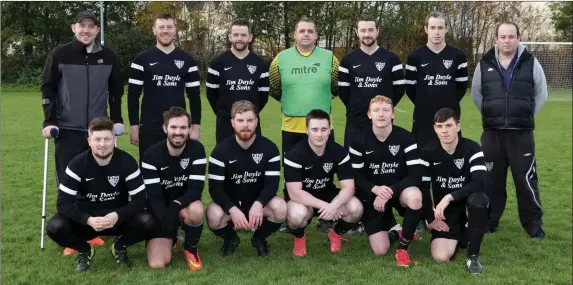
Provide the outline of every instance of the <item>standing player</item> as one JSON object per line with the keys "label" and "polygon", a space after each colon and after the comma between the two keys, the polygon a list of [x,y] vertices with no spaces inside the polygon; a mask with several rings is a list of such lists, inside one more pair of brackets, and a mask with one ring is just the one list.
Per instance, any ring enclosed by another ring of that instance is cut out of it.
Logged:
{"label": "standing player", "polygon": [[367,117],[368,107],[371,99],[378,94],[384,94],[391,99],[395,107],[403,96],[405,83],[402,64],[399,57],[394,53],[378,46],[377,42],[378,36],[378,23],[374,18],[364,17],[357,20],[355,32],[361,44],[359,48],[344,56],[340,64],[338,76],[338,86],[339,97],[346,107],[346,115],[347,119],[344,140],[344,146],[348,148],[353,138],[360,136],[364,132],[369,132],[371,128],[371,122]]}
{"label": "standing player", "polygon": [[[184,51],[174,46],[174,39],[177,32],[172,16],[168,14],[158,14],[155,18],[153,29],[157,42],[156,47],[138,54],[132,63],[128,89],[128,113],[131,126],[130,142],[134,145],[139,147],[140,162],[147,148],[156,143],[165,139],[166,135],[162,129],[162,113],[172,106],[177,106],[185,109],[185,100],[184,93],[186,92],[189,99],[189,108],[192,115],[192,125],[190,131],[190,137],[195,140],[199,139],[201,112],[200,89],[200,81],[197,66],[193,58]],[[144,94],[141,106],[141,122],[140,117],[139,100],[142,90]]]}
{"label": "standing player", "polygon": [[163,268],[171,261],[172,248],[179,226],[185,231],[184,255],[190,270],[200,270],[203,266],[198,250],[198,246],[203,227],[204,209],[201,199],[205,178],[206,157],[203,145],[198,141],[189,139],[189,129],[191,125],[191,117],[182,107],[171,107],[164,115],[164,131],[167,135],[167,139],[155,144],[146,152],[142,162],[144,181],[148,189],[148,207],[160,224],[153,231],[147,244],[148,265],[153,268]]}
{"label": "standing player", "polygon": [[224,256],[234,253],[240,241],[235,229],[256,230],[251,240],[251,244],[255,247],[259,256],[268,256],[269,252],[266,240],[273,232],[277,231],[286,218],[287,207],[285,201],[275,195],[278,189],[280,174],[280,153],[277,146],[270,140],[254,132],[258,122],[255,106],[249,101],[242,100],[234,103],[231,110],[232,122],[235,136],[227,137],[215,147],[209,159],[209,188],[213,201],[207,206],[207,217],[210,228],[214,234],[225,239],[221,251]]}
{"label": "standing player", "polygon": [[[120,129],[123,134],[124,127],[121,112],[121,105],[123,93],[123,84],[120,77],[116,54],[110,49],[101,45],[96,39],[100,30],[96,16],[91,11],[84,11],[77,14],[71,27],[75,36],[71,42],[57,47],[49,55],[44,66],[42,87],[42,103],[44,118],[42,134],[44,138],[51,139],[50,130],[54,128],[59,129],[59,134],[55,141],[56,182],[59,184],[65,175],[66,168],[72,159],[89,148],[87,140],[90,120],[95,117],[106,116],[109,102],[109,116],[115,123],[115,129]],[[96,245],[101,245],[105,242],[97,237],[89,243]],[[64,248],[64,256],[77,252],[70,248]]]}
{"label": "standing player", "polygon": [[[338,74],[339,62],[333,52],[316,46],[318,34],[314,20],[303,18],[297,22],[293,36],[296,42],[295,46],[280,52],[273,60],[270,67],[270,95],[280,102],[283,114],[282,127],[282,154],[286,153],[297,143],[302,140],[306,141],[307,137],[305,130],[305,117],[311,109],[320,109],[330,114],[332,99],[336,96],[338,87]],[[317,226],[328,232],[331,228],[330,224],[318,222]],[[329,140],[334,141],[334,132],[332,131]]]}
{"label": "standing player", "polygon": [[99,235],[108,235],[118,237],[112,246],[111,251],[118,264],[131,268],[132,264],[127,254],[127,247],[144,239],[146,234],[154,225],[154,218],[149,214],[144,212],[146,195],[145,188],[137,163],[134,158],[124,151],[114,148],[113,122],[105,117],[97,117],[90,122],[88,142],[91,149],[83,152],[71,160],[59,185],[60,194],[57,201],[57,212],[48,223],[47,228],[48,236],[61,246],[72,248],[78,250],[76,271],[83,271],[87,270],[95,253],[94,249],[87,241]]}
{"label": "standing player", "polygon": [[[260,114],[268,100],[269,88],[269,81],[268,65],[260,56],[249,50],[249,45],[252,39],[249,29],[249,22],[245,19],[236,19],[231,26],[229,36],[229,40],[231,44],[231,48],[214,58],[209,67],[206,85],[207,89],[207,97],[214,112],[217,117],[216,124],[216,142],[218,143],[227,137],[233,135],[233,128],[231,124],[231,107],[234,102],[241,100],[247,100],[253,103]],[[259,123],[256,130],[257,134],[261,134],[261,128]]]}
{"label": "standing player", "polygon": [[[482,273],[482,266],[479,261],[479,252],[487,221],[489,202],[485,189],[486,167],[484,163],[484,156],[479,144],[459,135],[460,127],[459,119],[456,112],[449,108],[443,108],[436,113],[434,119],[434,127],[440,141],[429,143],[420,153],[426,167],[422,180],[427,182],[421,187],[424,196],[423,207],[423,215],[426,220],[431,231],[431,253],[435,261],[439,263],[447,262],[453,258],[461,246],[468,249],[467,270],[474,274]],[[433,202],[431,197],[429,187],[431,183]],[[432,212],[432,205],[436,208]]]}
{"label": "standing player", "polygon": [[372,251],[377,255],[385,255],[392,242],[399,238],[394,234],[390,235],[389,230],[394,224],[392,208],[394,208],[404,217],[403,230],[399,239],[400,241],[395,255],[398,265],[407,267],[411,264],[408,253],[408,246],[413,239],[417,225],[420,221],[422,204],[422,194],[418,186],[421,182],[421,176],[423,164],[418,155],[417,146],[411,133],[402,128],[392,124],[395,114],[391,99],[384,96],[376,96],[370,102],[368,116],[372,121],[372,130],[354,139],[349,149],[350,153],[352,166],[356,171],[355,182],[358,189],[356,196],[362,199],[365,211],[362,218],[370,243]]}
{"label": "standing player", "polygon": [[445,15],[439,12],[432,12],[426,19],[425,31],[428,36],[427,44],[416,49],[408,55],[406,65],[406,93],[414,105],[413,123],[412,132],[415,136],[419,148],[423,148],[426,143],[437,140],[433,127],[433,117],[437,110],[447,107],[453,109],[459,117],[461,113],[460,102],[465,94],[468,83],[467,61],[464,53],[460,50],[445,43],[445,36],[447,32],[447,28]]}
{"label": "standing player", "polygon": [[[348,152],[342,146],[328,139],[331,132],[330,123],[330,116],[325,111],[316,109],[310,111],[306,118],[306,128],[308,140],[300,141],[289,151],[285,154],[284,163],[285,170],[284,175],[286,183],[285,199],[287,200],[287,225],[294,236],[294,243],[293,254],[300,256],[306,255],[306,239],[305,228],[315,215],[326,221],[338,221],[334,227],[327,235],[330,242],[330,251],[334,253],[342,250],[342,241],[348,241],[341,236],[356,225],[363,213],[363,207],[359,200],[355,197],[353,173]],[[342,189],[338,190],[334,183],[334,176],[335,172],[337,176]]]}

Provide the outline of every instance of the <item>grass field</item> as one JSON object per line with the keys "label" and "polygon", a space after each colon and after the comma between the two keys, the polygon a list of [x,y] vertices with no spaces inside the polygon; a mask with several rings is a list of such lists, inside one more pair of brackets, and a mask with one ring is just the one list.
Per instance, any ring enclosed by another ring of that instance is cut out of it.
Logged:
{"label": "grass field", "polygon": [[[549,101],[537,117],[536,144],[541,197],[545,212],[544,221],[547,238],[541,242],[529,238],[519,224],[513,181],[508,177],[508,204],[498,233],[485,235],[480,256],[485,271],[480,275],[475,276],[465,272],[465,250],[451,263],[439,265],[432,261],[429,252],[429,235],[425,234],[422,241],[414,242],[410,247],[410,257],[416,264],[408,269],[396,267],[393,247],[388,256],[376,257],[371,253],[366,236],[352,237],[342,252],[335,255],[328,252],[328,238],[313,225],[308,228],[308,256],[296,259],[292,254],[292,236],[277,233],[270,237],[271,257],[263,259],[257,257],[255,251],[250,245],[250,236],[245,233],[241,234],[242,242],[235,256],[224,258],[218,254],[222,243],[206,227],[200,242],[200,251],[205,267],[201,272],[188,272],[180,246],[176,249],[171,265],[163,270],[152,270],[147,267],[143,243],[134,245],[129,251],[135,267],[130,271],[118,268],[110,253],[111,242],[96,248],[96,255],[88,272],[79,274],[73,271],[76,256],[62,256],[62,249],[46,237],[46,251],[39,252],[44,140],[41,136],[42,116],[40,92],[3,92],[1,105],[2,221],[2,284],[364,284],[369,283],[382,284],[571,284],[572,260],[572,164],[572,102],[563,100]],[[462,129],[465,136],[478,141],[481,134],[480,118],[469,93],[463,101]],[[262,113],[262,126],[264,134],[280,145],[280,108],[277,102],[272,99]],[[209,153],[214,146],[215,119],[204,98],[201,140]],[[344,107],[337,98],[334,103],[334,127],[337,141],[342,141],[344,130]],[[412,105],[406,97],[399,106],[400,110],[396,114],[396,123],[408,129],[411,127]],[[50,217],[55,212],[56,187],[53,175],[50,175],[46,213]],[[121,136],[118,146],[137,157],[137,149],[129,144],[129,136]],[[49,173],[54,173],[53,153],[50,154]],[[207,204],[211,199],[205,189],[202,200]],[[126,101],[124,96],[123,116],[127,123]]]}

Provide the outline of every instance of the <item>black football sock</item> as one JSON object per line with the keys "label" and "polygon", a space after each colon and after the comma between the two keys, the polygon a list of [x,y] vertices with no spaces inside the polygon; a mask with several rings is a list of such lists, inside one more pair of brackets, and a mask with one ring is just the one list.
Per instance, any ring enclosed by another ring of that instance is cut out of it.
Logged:
{"label": "black football sock", "polygon": [[357,223],[356,222],[352,223],[347,222],[343,220],[340,220],[334,227],[334,232],[339,235],[342,235],[355,227],[356,227]]}
{"label": "black football sock", "polygon": [[416,229],[421,217],[421,209],[413,210],[407,207],[404,217],[402,231],[402,236],[398,245],[398,249],[402,249],[407,250],[410,243],[413,238]]}
{"label": "black football sock", "polygon": [[225,239],[232,238],[236,237],[237,235],[236,231],[234,230],[233,225],[232,223],[227,223],[224,227],[217,229],[211,230],[215,235],[221,237]]}
{"label": "black football sock", "polygon": [[261,226],[256,230],[254,234],[254,238],[264,240],[268,237],[273,233],[278,230],[283,223],[284,222],[275,222],[271,221],[267,218],[264,218],[264,220]]}
{"label": "black football sock", "polygon": [[181,227],[185,233],[185,236],[184,249],[192,253],[196,253],[200,238],[202,233],[203,227],[203,221],[201,224],[197,225],[190,225],[183,223],[182,222]]}

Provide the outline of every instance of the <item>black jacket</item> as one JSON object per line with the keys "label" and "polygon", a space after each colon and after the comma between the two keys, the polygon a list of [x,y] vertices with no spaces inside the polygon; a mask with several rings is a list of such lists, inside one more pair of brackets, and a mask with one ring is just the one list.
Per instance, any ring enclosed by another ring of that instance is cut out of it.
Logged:
{"label": "black jacket", "polygon": [[123,123],[121,115],[121,98],[123,94],[123,85],[121,81],[115,53],[110,49],[103,47],[96,40],[91,53],[87,53],[85,46],[74,37],[72,42],[58,46],[49,54],[44,67],[42,89],[42,104],[44,112],[44,121],[43,126],[54,125],[64,129],[87,131],[91,118],[102,116],[107,116],[107,105],[109,101],[110,117],[115,123]]}
{"label": "black jacket", "polygon": [[534,74],[534,58],[526,49],[520,54],[513,70],[512,75],[508,91],[505,89],[502,73],[495,55],[495,51],[494,47],[485,54],[480,63],[481,81],[481,91],[483,98],[481,108],[483,129],[509,129],[534,130],[534,117],[536,108]]}

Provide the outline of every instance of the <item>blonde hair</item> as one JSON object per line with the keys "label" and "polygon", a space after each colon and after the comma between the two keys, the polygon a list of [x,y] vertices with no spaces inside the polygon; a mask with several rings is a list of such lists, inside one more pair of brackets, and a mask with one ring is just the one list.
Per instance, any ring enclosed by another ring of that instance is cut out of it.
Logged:
{"label": "blonde hair", "polygon": [[375,103],[384,103],[389,104],[392,106],[392,110],[394,110],[394,106],[392,100],[388,97],[380,95],[378,95],[376,96],[370,100],[369,107],[368,109],[370,109],[371,105]]}
{"label": "blonde hair", "polygon": [[231,110],[231,116],[233,120],[237,114],[246,113],[244,112],[252,111],[257,117],[256,107],[252,102],[245,100],[241,100],[233,103]]}

